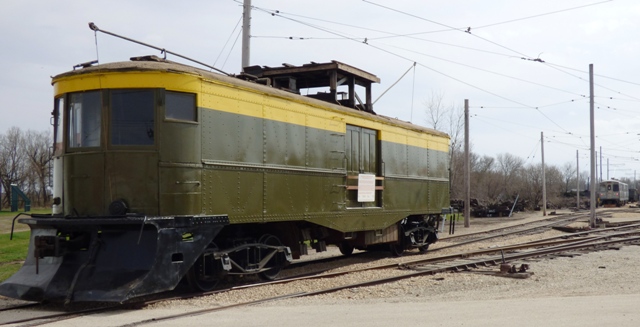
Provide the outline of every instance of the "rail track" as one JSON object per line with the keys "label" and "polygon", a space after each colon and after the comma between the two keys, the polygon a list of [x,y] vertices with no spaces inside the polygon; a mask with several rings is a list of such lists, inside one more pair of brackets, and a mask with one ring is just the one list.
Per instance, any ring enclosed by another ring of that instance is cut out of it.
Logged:
{"label": "rail track", "polygon": [[[409,255],[396,262],[334,272],[326,272],[329,268],[318,269],[315,273],[306,273],[271,282],[242,285],[202,294],[185,294],[129,303],[117,306],[93,308],[39,315],[33,313],[39,311],[38,307],[17,309],[31,311],[31,317],[9,321],[0,321],[0,325],[21,324],[28,326],[35,326],[111,310],[121,310],[127,308],[146,306],[162,301],[184,299],[236,292],[246,292],[251,288],[277,287],[277,285],[299,283],[317,285],[297,292],[254,298],[244,301],[172,315],[137,321],[126,326],[135,326],[149,324],[153,322],[191,316],[243,306],[297,297],[309,296],[336,292],[342,290],[388,283],[404,279],[450,271],[488,272],[479,268],[498,266],[507,261],[510,265],[517,260],[526,260],[554,255],[574,255],[576,251],[590,251],[606,249],[621,244],[640,244],[640,224],[632,224],[624,226],[597,229],[562,235],[544,239],[488,249],[484,249],[437,256],[433,256],[433,252],[442,248],[430,250],[430,256],[420,255]],[[456,246],[467,245],[471,242],[481,242],[488,238],[505,237],[515,234],[529,233],[533,230],[539,231],[580,219],[580,217],[555,217],[546,222],[538,221],[536,225],[524,224],[475,233],[472,239],[446,246],[450,249]],[[322,288],[323,282],[352,274],[358,282],[345,282],[340,285]],[[384,270],[387,276],[381,278],[367,279],[361,274],[372,270]],[[345,258],[335,259],[322,259],[322,264],[330,263],[339,265]],[[314,265],[319,263],[311,261],[303,264]],[[500,271],[488,271],[494,275]],[[487,235],[479,237],[482,233]]]}
{"label": "rail track", "polygon": [[[631,231],[612,233],[616,229],[610,229],[607,234],[585,238],[585,233],[572,240],[545,240],[537,242],[531,242],[483,251],[469,252],[427,259],[414,260],[400,264],[378,266],[366,269],[394,269],[403,272],[395,276],[381,278],[303,292],[297,292],[210,308],[142,320],[124,325],[128,327],[140,326],[160,321],[177,319],[219,311],[228,309],[291,298],[310,296],[331,293],[343,290],[389,283],[405,279],[451,271],[471,271],[480,267],[496,266],[506,261],[523,260],[561,254],[567,252],[581,251],[586,252],[604,250],[624,244],[640,245],[640,225],[636,225]],[[332,278],[340,275],[357,272],[351,271],[303,278],[299,279]],[[517,250],[534,249],[532,250],[487,256],[488,252],[492,253]],[[496,271],[495,275],[505,275],[513,273]],[[276,283],[294,282],[294,280],[273,282]],[[484,273],[487,271],[478,271]]]}

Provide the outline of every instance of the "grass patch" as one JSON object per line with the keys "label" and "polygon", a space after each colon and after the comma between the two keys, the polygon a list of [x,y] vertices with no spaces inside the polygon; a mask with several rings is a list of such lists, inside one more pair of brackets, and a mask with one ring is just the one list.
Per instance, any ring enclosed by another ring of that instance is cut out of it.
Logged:
{"label": "grass patch", "polygon": [[[18,214],[23,213],[22,211],[15,212],[11,212],[8,210],[0,211],[0,234],[10,233],[11,229],[12,221]],[[37,208],[27,213],[30,214],[50,214],[52,209],[48,208]],[[24,224],[21,224],[16,221],[15,226],[15,231],[22,231],[29,230],[28,226]],[[22,218],[29,218],[25,215],[21,215]]]}
{"label": "grass patch", "polygon": [[[13,218],[14,217],[20,213],[24,213],[23,208],[19,208],[21,209],[15,212],[11,212],[10,210],[0,210],[0,217],[9,217]],[[37,209],[33,209],[30,211],[25,213],[32,214],[50,214],[52,209],[50,208],[38,208]]]}
{"label": "grass patch", "polygon": [[18,232],[13,234],[13,240],[9,240],[10,236],[9,234],[0,234],[0,282],[5,280],[18,271],[27,255],[30,236],[30,231],[25,231],[23,232]]}
{"label": "grass patch", "polygon": [[6,263],[0,264],[0,282],[4,281],[16,273],[22,266],[22,262],[9,262],[11,263]]}

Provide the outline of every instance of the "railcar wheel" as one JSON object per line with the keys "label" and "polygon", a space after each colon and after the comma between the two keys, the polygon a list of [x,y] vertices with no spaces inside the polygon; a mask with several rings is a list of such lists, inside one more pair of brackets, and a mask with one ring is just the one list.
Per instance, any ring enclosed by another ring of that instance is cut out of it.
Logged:
{"label": "railcar wheel", "polygon": [[352,254],[354,250],[354,245],[348,242],[343,242],[339,245],[339,249],[342,254],[346,256],[348,256]]}
{"label": "railcar wheel", "polygon": [[[207,292],[215,289],[222,276],[223,270],[221,264],[215,261],[214,260],[212,255],[205,253],[199,257],[187,273],[186,278],[189,285],[193,290],[198,291]],[[208,253],[212,252],[218,249],[214,243],[212,243],[206,248]]]}
{"label": "railcar wheel", "polygon": [[405,249],[403,244],[401,243],[403,242],[398,242],[396,243],[391,243],[389,247],[392,256],[397,257],[401,257],[403,254]]}
{"label": "railcar wheel", "polygon": [[[266,266],[271,269],[259,273],[258,276],[262,279],[268,281],[276,280],[275,279],[283,267],[282,256],[277,253],[270,259]],[[281,246],[282,244],[280,240],[276,236],[268,234],[264,234],[258,241],[259,243],[271,246]],[[264,249],[260,251],[262,256],[262,257],[266,256],[269,252],[274,250],[268,249]]]}
{"label": "railcar wheel", "polygon": [[419,252],[424,253],[428,251],[429,245],[430,244],[428,244],[418,247],[419,251]]}
{"label": "railcar wheel", "polygon": [[402,256],[406,248],[406,242],[404,232],[404,228],[402,224],[398,224],[398,241],[393,243],[390,243],[389,248],[392,256],[397,257],[398,257]]}

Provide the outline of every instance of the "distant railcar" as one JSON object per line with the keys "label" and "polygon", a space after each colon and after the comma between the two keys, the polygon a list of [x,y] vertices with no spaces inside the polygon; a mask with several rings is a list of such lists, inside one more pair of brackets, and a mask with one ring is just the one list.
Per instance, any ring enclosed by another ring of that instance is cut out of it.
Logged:
{"label": "distant railcar", "polygon": [[633,188],[629,188],[629,201],[630,203],[637,202],[638,200],[638,194],[637,189]]}
{"label": "distant railcar", "polygon": [[618,207],[626,205],[629,200],[629,189],[627,184],[616,180],[608,180],[600,183],[598,193],[600,201],[603,206],[614,206],[614,205]]}
{"label": "distant railcar", "polygon": [[[308,243],[319,252],[329,245],[337,245],[345,255],[356,249],[368,250],[384,248],[397,255],[410,248],[425,249],[437,239],[437,224],[443,208],[449,207],[448,135],[443,133],[372,113],[371,83],[380,81],[376,76],[340,62],[274,68],[250,67],[251,75],[227,76],[153,57],[142,57],[129,61],[85,67],[53,77],[55,104],[54,210],[52,215],[38,215],[18,220],[31,228],[30,252],[22,269],[0,285],[1,295],[33,301],[117,301],[173,289],[184,277],[197,290],[211,290],[225,274],[257,274],[272,280],[284,265],[307,252]],[[325,86],[325,92],[302,96],[300,90]],[[361,101],[355,92],[356,86],[364,88],[365,101]],[[340,84],[347,88],[346,93],[337,92]]]}

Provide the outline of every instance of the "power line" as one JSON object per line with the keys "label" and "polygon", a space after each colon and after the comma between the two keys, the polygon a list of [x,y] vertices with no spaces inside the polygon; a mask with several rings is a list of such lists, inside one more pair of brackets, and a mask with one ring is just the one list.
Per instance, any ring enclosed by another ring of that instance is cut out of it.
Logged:
{"label": "power line", "polygon": [[[283,15],[289,15],[345,26],[387,34],[395,36],[407,36],[411,34],[405,34],[401,35],[376,29],[374,29],[317,18],[289,13],[285,13],[278,10],[268,10],[256,7],[256,9],[262,10],[269,13],[273,16],[278,16],[284,18],[288,18]],[[612,0],[603,1],[559,10],[498,23],[481,26],[476,28],[482,28],[527,19],[564,12],[601,4],[612,1]],[[517,51],[485,39],[476,35],[473,35],[486,41],[516,53],[522,55],[520,59],[544,63],[561,72],[569,75],[580,80],[587,81],[583,78],[569,73],[559,68],[564,66],[549,63],[539,58],[531,58]],[[377,4],[371,1],[364,0],[364,2],[413,17],[446,27],[450,30],[464,30],[461,28],[457,28],[395,9],[390,7]],[[454,47],[463,48],[468,50],[477,51],[503,56],[512,56],[495,52],[441,42],[428,40],[419,38],[411,38],[415,39]],[[310,37],[284,37],[268,36],[271,38],[283,38],[292,40],[315,39]],[[301,23],[324,31],[328,30],[316,25],[306,24],[298,20],[292,19],[290,20]],[[640,101],[639,99],[629,95],[626,95],[598,84],[595,85]],[[374,40],[385,38],[386,37],[374,38],[360,38],[356,41],[364,40],[364,43]],[[336,35],[340,38],[354,39],[351,37],[347,37],[338,33],[332,32],[332,34]],[[469,30],[464,31],[471,35]],[[322,38],[325,39],[335,39],[333,38]],[[571,69],[582,72],[581,70]],[[549,86],[538,84],[545,87]],[[403,49],[407,51],[412,50]],[[443,60],[447,59],[437,58]],[[425,54],[421,55],[430,56]]]}
{"label": "power line", "polygon": [[[216,58],[214,62],[213,66],[215,66],[220,57],[224,51],[225,47],[226,48],[229,41],[234,34],[236,30],[242,21],[242,14],[236,25],[230,34],[220,52]],[[237,38],[236,39],[237,41]]]}
{"label": "power line", "polygon": [[[417,62],[419,66],[423,67],[429,70],[449,78],[463,84],[494,96],[513,103],[536,110],[546,119],[561,129],[568,133],[563,127],[554,121],[536,107],[524,104],[500,95],[459,79],[411,59],[401,55],[371,44],[366,38],[362,43],[381,51],[391,55],[411,62]],[[321,30],[334,35],[341,36],[352,41],[361,42],[359,38],[348,37],[336,32],[317,26],[294,19],[280,15],[279,12],[271,12],[255,6],[253,8],[271,14],[269,15],[280,17],[289,20],[314,28]],[[444,24],[436,23],[445,26]],[[415,16],[411,14],[406,15]],[[390,8],[388,9],[396,11]],[[366,2],[370,1],[364,0]]]}
{"label": "power line", "polygon": [[575,95],[586,97],[586,95],[582,95],[571,91],[564,90],[550,86],[535,82],[512,76],[488,70],[474,66],[435,56],[412,50],[404,48],[386,44],[384,45],[395,48],[413,53],[432,58],[455,64],[489,73],[508,78],[531,84],[555,90],[561,92],[569,93]]}
{"label": "power line", "polygon": [[474,30],[484,28],[505,24],[519,21],[531,19],[559,13],[573,10],[580,9],[591,6],[593,6],[613,1],[614,0],[608,0],[589,4],[565,9],[558,10],[541,14],[534,15],[520,18],[491,24],[481,26],[473,27]]}

